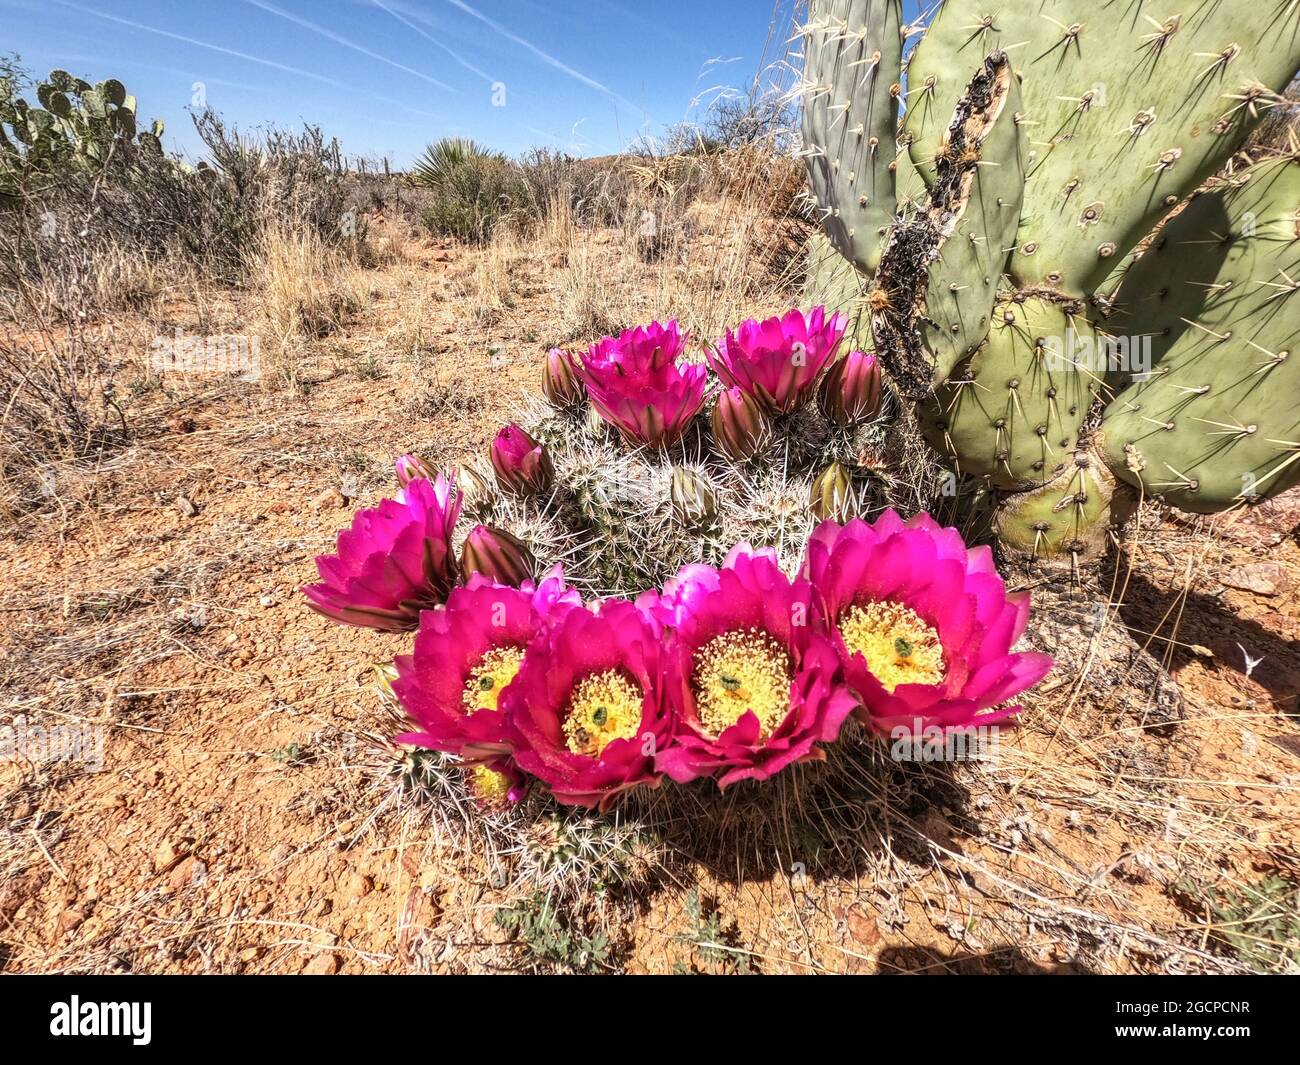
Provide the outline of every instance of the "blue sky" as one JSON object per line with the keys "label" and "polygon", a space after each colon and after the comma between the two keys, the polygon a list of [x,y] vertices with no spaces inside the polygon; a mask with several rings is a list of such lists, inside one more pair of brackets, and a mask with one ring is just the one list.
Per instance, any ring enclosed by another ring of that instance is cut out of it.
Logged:
{"label": "blue sky", "polygon": [[[56,66],[92,81],[117,76],[138,98],[141,119],[163,118],[168,148],[193,155],[200,149],[188,116],[197,82],[202,83],[207,103],[240,128],[315,122],[340,139],[347,153],[407,163],[430,141],[445,135],[467,135],[512,154],[539,143],[586,155],[617,151],[642,132],[658,134],[664,125],[699,115],[697,97],[708,100],[725,87],[745,87],[758,67],[774,10],[770,0],[400,0],[0,0],[0,53],[19,53],[25,67],[40,77]],[[493,85],[505,86],[505,106],[493,106]],[[793,0],[777,0],[777,9],[787,17]]]}

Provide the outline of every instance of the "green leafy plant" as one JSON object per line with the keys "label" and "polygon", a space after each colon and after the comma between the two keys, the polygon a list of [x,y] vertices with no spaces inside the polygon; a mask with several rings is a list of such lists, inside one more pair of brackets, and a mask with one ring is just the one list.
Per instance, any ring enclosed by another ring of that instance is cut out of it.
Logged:
{"label": "green leafy plant", "polygon": [[579,973],[593,973],[608,970],[611,964],[612,948],[608,937],[601,931],[588,931],[575,925],[572,917],[563,913],[554,899],[545,892],[539,891],[528,898],[498,911],[494,918],[497,924],[512,935],[534,961],[550,965],[557,965]]}
{"label": "green leafy plant", "polygon": [[1271,973],[1300,973],[1300,884],[1275,875],[1268,875],[1254,884],[1228,888],[1206,887],[1190,882],[1178,885],[1178,890],[1207,924],[1214,940],[1255,971]]}

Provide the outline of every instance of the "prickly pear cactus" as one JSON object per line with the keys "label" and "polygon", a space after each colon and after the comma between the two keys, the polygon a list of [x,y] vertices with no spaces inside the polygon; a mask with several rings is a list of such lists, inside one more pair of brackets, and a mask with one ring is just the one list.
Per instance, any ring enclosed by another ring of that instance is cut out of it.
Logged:
{"label": "prickly pear cactus", "polygon": [[[899,138],[929,189],[929,197],[897,213],[872,274],[861,279],[879,357],[900,396],[914,405],[926,437],[958,474],[992,492],[994,530],[1005,557],[1079,565],[1104,551],[1134,492],[1193,511],[1212,512],[1262,499],[1300,481],[1300,443],[1292,297],[1300,279],[1297,158],[1252,163],[1236,154],[1300,66],[1300,5],[1227,0],[1157,14],[1125,0],[1083,5],[1054,0],[990,9],[979,0],[946,0],[907,61],[907,112]],[[844,39],[870,32],[861,8],[811,0],[809,26],[842,22]],[[817,123],[805,124],[810,159],[827,154]],[[826,82],[819,64],[807,80]]]}
{"label": "prickly pear cactus", "polygon": [[842,255],[868,274],[875,270],[881,255],[882,240],[892,222],[896,207],[895,149],[901,76],[901,6],[898,0],[832,0],[816,5],[804,29],[803,131],[810,182],[826,234]]}
{"label": "prickly pear cactus", "polygon": [[0,194],[17,195],[28,178],[58,173],[59,167],[73,167],[95,171],[105,166],[116,151],[139,149],[149,153],[161,153],[162,122],[155,120],[149,130],[137,131],[137,99],[128,93],[120,81],[110,78],[94,86],[61,70],[53,70],[46,81],[35,84],[38,107],[34,107],[17,94],[17,87],[7,79],[0,83]]}
{"label": "prickly pear cactus", "polygon": [[989,331],[1000,283],[1020,222],[1025,183],[1026,139],[1020,120],[1019,84],[1004,53],[988,58],[958,108],[958,119],[949,130],[938,164],[940,194],[933,199],[930,214],[942,241],[928,269],[922,334],[937,380],[947,379],[959,361],[974,354]]}
{"label": "prickly pear cactus", "polygon": [[1031,298],[1000,305],[987,340],[936,391],[924,410],[923,425],[932,445],[949,456],[960,473],[985,477],[994,488],[1016,490],[1040,485],[1060,474],[1070,462],[1101,381],[1094,374],[1062,360],[1048,338],[1076,335],[1095,336],[1092,326],[1079,308]]}
{"label": "prickly pear cactus", "polygon": [[1018,286],[1046,286],[1075,297],[1091,296],[1119,261],[1173,207],[1228,161],[1268,104],[1296,73],[1295,35],[1300,12],[1292,6],[1243,0],[1168,5],[1171,10],[1150,11],[1130,0],[1037,0],[1033,3],[994,5],[985,0],[946,0],[910,60],[906,134],[913,159],[925,175],[931,174],[947,133],[947,123],[972,73],[990,51],[1007,49],[1022,80],[1022,121],[1031,132],[1022,224],[1009,272]]}
{"label": "prickly pear cactus", "polygon": [[1150,373],[1136,375],[1107,408],[1101,434],[1103,453],[1121,478],[1189,512],[1214,512],[1284,490],[1300,481],[1300,353],[1294,353],[1300,323],[1300,159],[1284,158],[1262,162],[1201,196],[1166,226],[1116,293],[1118,306],[1149,307],[1156,324],[1176,315],[1180,329],[1170,324]]}

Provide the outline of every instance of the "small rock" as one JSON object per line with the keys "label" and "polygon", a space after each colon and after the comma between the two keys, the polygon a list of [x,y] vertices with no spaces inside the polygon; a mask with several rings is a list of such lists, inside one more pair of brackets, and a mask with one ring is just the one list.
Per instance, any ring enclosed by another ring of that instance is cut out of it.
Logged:
{"label": "small rock", "polygon": [[154,869],[156,873],[161,873],[170,869],[186,855],[181,845],[165,838],[159,846],[154,855]]}
{"label": "small rock", "polygon": [[330,488],[320,493],[313,499],[311,504],[312,508],[318,512],[333,509],[338,509],[346,505],[347,501],[344,495],[336,488]]}
{"label": "small rock", "polygon": [[198,512],[197,506],[184,494],[179,494],[174,501],[176,506],[184,516],[192,518],[196,516]]}
{"label": "small rock", "polygon": [[207,870],[206,863],[193,855],[182,860],[173,870],[169,879],[169,884],[173,891],[180,891],[188,887],[200,885],[206,878]]}
{"label": "small rock", "polygon": [[261,948],[257,947],[251,947],[245,949],[240,952],[239,957],[240,961],[247,963],[257,960],[261,955]]}
{"label": "small rock", "polygon": [[362,898],[369,894],[373,887],[373,883],[370,878],[359,874],[355,874],[348,878],[345,887],[345,895],[348,899],[353,900]]}
{"label": "small rock", "polygon": [[877,947],[881,939],[881,934],[875,920],[864,913],[860,908],[854,906],[849,908],[846,914],[846,920],[850,934],[855,941],[862,946],[869,948]]}
{"label": "small rock", "polygon": [[337,956],[333,954],[323,953],[317,955],[308,962],[302,970],[304,975],[333,975],[338,972],[339,964]]}
{"label": "small rock", "polygon": [[57,924],[60,934],[66,934],[74,930],[82,924],[85,920],[85,914],[78,910],[74,909],[69,909],[62,912],[58,918]]}
{"label": "small rock", "polygon": [[1282,564],[1273,562],[1261,562],[1249,564],[1234,568],[1222,576],[1222,582],[1229,587],[1265,596],[1273,596],[1278,593],[1279,585],[1285,580]]}

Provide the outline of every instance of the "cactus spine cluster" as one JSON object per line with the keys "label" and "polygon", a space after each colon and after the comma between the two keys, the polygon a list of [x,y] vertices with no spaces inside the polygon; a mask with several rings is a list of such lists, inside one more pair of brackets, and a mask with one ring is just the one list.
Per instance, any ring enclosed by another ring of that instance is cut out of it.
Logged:
{"label": "cactus spine cluster", "polygon": [[[958,474],[995,495],[994,527],[1005,554],[1077,564],[1104,550],[1121,498],[1156,498],[1204,514],[1264,499],[1300,481],[1300,367],[1290,353],[1296,333],[1300,261],[1300,160],[1295,153],[1245,161],[1237,153],[1300,66],[1300,8],[1233,0],[1189,5],[1160,19],[1121,0],[1086,5],[1060,0],[996,7],[979,0],[945,0],[904,63],[898,4],[812,0],[805,32],[804,125],[808,173],[827,237],[858,275],[851,281],[817,248],[808,275],[833,306],[856,288],[880,359],[899,394],[914,404],[925,436]],[[899,205],[887,224],[864,224],[862,197],[880,213],[896,185],[860,165],[899,93],[885,78],[846,80],[868,51],[872,69],[905,71],[905,111],[890,174],[915,167],[929,194]]]}

